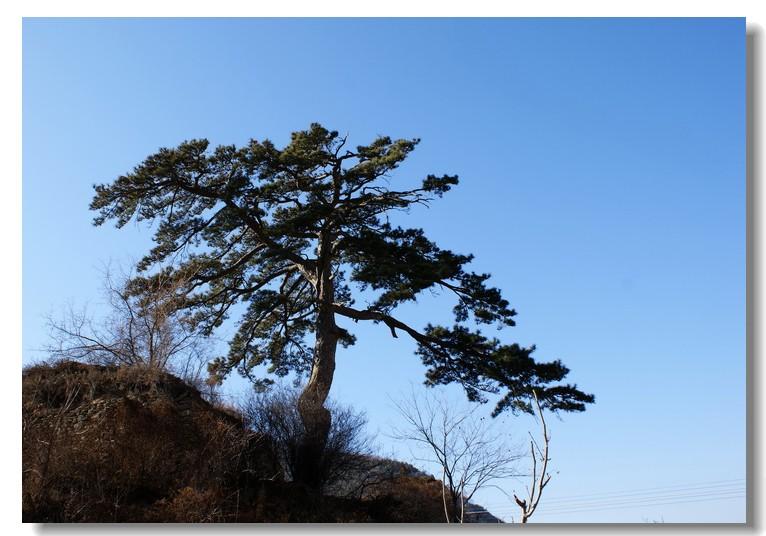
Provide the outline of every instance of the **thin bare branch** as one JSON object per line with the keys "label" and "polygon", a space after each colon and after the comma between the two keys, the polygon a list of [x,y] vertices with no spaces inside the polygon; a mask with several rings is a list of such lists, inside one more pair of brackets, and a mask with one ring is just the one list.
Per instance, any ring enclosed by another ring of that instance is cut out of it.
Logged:
{"label": "thin bare branch", "polygon": [[394,438],[419,445],[424,453],[422,458],[440,469],[441,474],[443,500],[447,522],[463,523],[466,515],[465,505],[470,502],[475,493],[495,480],[518,475],[513,463],[521,457],[513,453],[504,440],[501,433],[491,430],[483,419],[477,415],[478,405],[463,410],[443,399],[439,400],[426,396],[421,399],[413,392],[408,400],[393,402],[406,423],[404,430],[394,430]]}

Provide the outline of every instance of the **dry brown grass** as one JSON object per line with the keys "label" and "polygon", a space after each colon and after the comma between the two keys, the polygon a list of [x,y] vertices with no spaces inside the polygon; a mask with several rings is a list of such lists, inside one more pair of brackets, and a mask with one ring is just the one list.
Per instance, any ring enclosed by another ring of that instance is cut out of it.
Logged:
{"label": "dry brown grass", "polygon": [[[247,486],[249,481],[273,477],[276,471],[268,440],[247,431],[235,415],[215,408],[203,400],[198,393],[173,376],[151,369],[98,367],[73,363],[63,363],[58,365],[33,367],[23,373],[23,506],[25,519],[32,521],[128,521],[163,516],[163,508],[168,510],[166,518],[178,520],[178,513],[172,509],[189,503],[188,490],[179,496],[180,490],[195,489],[205,496]],[[220,520],[221,513],[212,503],[210,509],[194,510],[195,519]]]}
{"label": "dry brown grass", "polygon": [[284,481],[269,438],[249,431],[234,408],[217,407],[204,400],[198,391],[174,376],[154,369],[106,367],[68,362],[27,368],[23,373],[23,489],[23,520],[29,522],[444,522],[439,483],[431,478],[400,476],[380,482],[363,499],[320,496],[296,484]]}

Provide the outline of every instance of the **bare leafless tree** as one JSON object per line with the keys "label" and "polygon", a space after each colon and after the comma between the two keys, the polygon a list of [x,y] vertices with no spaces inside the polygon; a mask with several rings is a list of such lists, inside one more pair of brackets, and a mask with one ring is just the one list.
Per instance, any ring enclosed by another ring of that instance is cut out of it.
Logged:
{"label": "bare leafless tree", "polygon": [[[364,431],[367,421],[365,414],[330,400],[327,406],[333,418],[326,446],[318,463],[320,489],[327,494],[349,496],[358,494],[365,485],[364,475],[380,465],[380,461],[373,456],[372,438]],[[287,479],[294,480],[302,462],[300,445],[306,432],[299,410],[299,399],[301,392],[298,388],[279,385],[265,392],[254,393],[241,404],[239,409],[249,427],[254,431],[271,438],[277,457]]]}
{"label": "bare leafless tree", "polygon": [[395,429],[393,437],[398,440],[414,443],[424,455],[414,455],[417,460],[435,465],[441,474],[444,511],[447,522],[463,523],[466,515],[466,506],[479,489],[489,486],[492,481],[517,476],[514,463],[522,457],[506,441],[506,435],[490,425],[487,419],[478,414],[478,404],[466,409],[440,396],[427,394],[419,396],[413,392],[408,399],[394,403],[405,422],[404,428]]}
{"label": "bare leafless tree", "polygon": [[[537,412],[540,420],[543,446],[541,448],[536,440],[532,436],[530,442],[530,447],[532,463],[532,470],[530,476],[530,484],[527,490],[527,497],[523,499],[514,494],[515,503],[521,508],[521,523],[526,523],[536,510],[539,504],[543,491],[551,479],[551,475],[548,471],[550,437],[542,410],[536,394],[533,390]],[[538,469],[538,460],[541,465]]]}
{"label": "bare leafless tree", "polygon": [[209,342],[178,309],[181,289],[185,283],[177,279],[158,277],[148,286],[137,291],[129,286],[130,277],[126,275],[116,278],[107,270],[104,276],[103,289],[108,309],[104,318],[96,321],[84,311],[77,311],[71,306],[61,318],[48,317],[50,342],[45,349],[53,359],[68,359],[103,365],[144,366],[170,371],[187,380],[199,380],[205,369],[209,356]]}

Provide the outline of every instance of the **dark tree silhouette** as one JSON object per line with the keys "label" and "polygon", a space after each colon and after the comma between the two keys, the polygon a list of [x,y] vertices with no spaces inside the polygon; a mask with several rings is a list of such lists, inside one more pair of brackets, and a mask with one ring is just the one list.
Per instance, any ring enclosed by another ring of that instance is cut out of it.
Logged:
{"label": "dark tree silhouette", "polygon": [[[479,324],[514,325],[514,312],[498,290],[486,285],[489,275],[465,271],[473,257],[442,249],[426,238],[422,229],[394,227],[388,222],[387,213],[429,203],[458,184],[457,176],[427,176],[420,185],[407,190],[389,187],[389,176],[414,149],[420,140],[378,138],[369,145],[347,149],[346,138],[315,123],[308,130],[293,133],[290,143],[280,150],[270,140],[252,141],[244,147],[220,146],[210,150],[208,140],[190,140],[173,149],[164,148],[109,185],[98,185],[90,208],[99,212],[95,225],[114,219],[119,228],[133,219],[157,222],[154,247],[137,267],[147,275],[133,281],[136,293],[159,272],[186,282],[183,307],[200,327],[210,333],[224,321],[239,301],[248,305],[238,321],[238,333],[231,339],[228,356],[214,360],[209,369],[219,381],[233,370],[262,384],[265,380],[253,377],[253,368],[267,363],[269,372],[282,376],[293,370],[310,376],[298,404],[307,432],[301,455],[307,464],[296,477],[309,484],[317,482],[314,466],[326,442],[331,416],[324,407],[333,379],[337,344],[352,345],[355,336],[336,324],[336,316],[384,324],[395,338],[401,331],[416,340],[429,384],[460,383],[472,401],[485,401],[484,393],[503,393],[494,413],[509,409],[531,412],[530,397],[534,388],[542,405],[552,410],[582,411],[594,398],[571,385],[559,384],[569,371],[560,361],[537,363],[531,355],[535,348],[504,344],[466,326],[470,318]],[[392,315],[398,305],[413,300],[426,289],[449,291],[457,298],[454,327],[430,325],[419,331]],[[354,308],[352,287],[375,292],[377,298],[366,308]]]}

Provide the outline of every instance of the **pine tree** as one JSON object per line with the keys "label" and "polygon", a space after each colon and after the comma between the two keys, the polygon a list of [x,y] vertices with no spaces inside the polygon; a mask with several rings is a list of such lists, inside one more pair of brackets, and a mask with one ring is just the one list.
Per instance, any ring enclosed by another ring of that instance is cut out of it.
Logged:
{"label": "pine tree", "polygon": [[[323,407],[333,381],[337,345],[353,345],[355,337],[335,323],[338,316],[385,325],[394,338],[403,333],[417,341],[417,353],[427,367],[426,384],[460,383],[471,401],[486,401],[486,393],[502,394],[493,413],[505,410],[532,412],[531,397],[534,389],[544,409],[581,412],[595,398],[572,385],[559,383],[570,371],[559,361],[537,362],[532,356],[534,349],[489,338],[469,323],[513,327],[515,312],[497,289],[487,285],[488,275],[465,270],[473,257],[442,249],[426,237],[422,229],[391,226],[387,213],[427,204],[459,183],[457,176],[427,176],[417,188],[395,190],[388,185],[389,176],[417,146],[419,140],[379,137],[368,145],[347,149],[346,138],[315,123],[308,130],[293,133],[289,144],[280,150],[270,140],[251,141],[245,147],[219,146],[211,150],[207,140],[190,140],[172,149],[164,148],[109,185],[98,185],[90,208],[98,212],[96,226],[113,219],[120,228],[132,220],[155,222],[154,246],[137,266],[142,275],[134,280],[131,288],[138,293],[155,279],[183,281],[182,306],[201,330],[210,334],[228,318],[236,303],[246,303],[246,310],[236,318],[238,331],[229,342],[228,354],[210,363],[211,376],[221,382],[233,369],[261,386],[271,380],[255,377],[254,368],[266,364],[268,372],[283,376],[292,371],[309,375],[298,405],[306,431],[303,458],[307,462],[298,478],[311,486],[316,484],[311,460],[321,455],[330,425],[330,413]],[[427,325],[419,330],[393,316],[398,305],[415,299],[425,290],[445,291],[456,298],[454,326]],[[375,293],[375,301],[366,308],[354,307],[354,289]]]}

